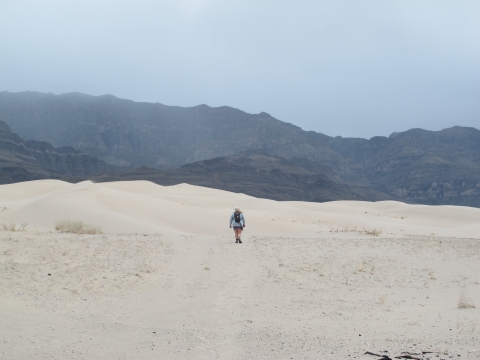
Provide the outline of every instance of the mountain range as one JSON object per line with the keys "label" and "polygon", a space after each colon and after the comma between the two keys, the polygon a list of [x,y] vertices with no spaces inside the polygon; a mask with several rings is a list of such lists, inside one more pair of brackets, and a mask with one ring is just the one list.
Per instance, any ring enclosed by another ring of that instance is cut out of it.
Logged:
{"label": "mountain range", "polygon": [[4,184],[32,180],[50,178],[59,179],[68,176],[81,176],[86,177],[113,169],[113,167],[94,157],[81,153],[70,147],[56,148],[46,142],[31,140],[27,142],[11,131],[7,124],[0,120],[0,184]]}
{"label": "mountain range", "polygon": [[109,172],[88,178],[96,182],[128,180],[147,180],[162,185],[174,185],[184,183],[242,193],[261,198],[286,201],[302,201],[323,202],[337,200],[383,200],[394,199],[384,194],[362,186],[350,186],[343,182],[331,168],[317,164],[307,159],[270,155],[261,150],[254,149],[238,154],[201,161],[186,165],[174,170],[159,170],[146,167],[138,168],[128,172]]}
{"label": "mountain range", "polygon": [[[73,147],[76,151],[101,160],[111,171],[103,176],[137,178],[147,175],[163,183],[183,181],[235,191],[252,188],[252,184],[265,184],[256,187],[255,196],[283,199],[317,201],[342,198],[371,200],[394,199],[412,203],[469,205],[480,207],[480,130],[457,126],[439,131],[413,129],[386,137],[378,136],[370,139],[330,137],[323,134],[304,130],[291,124],[280,121],[265,113],[251,114],[229,107],[214,108],[204,105],[187,108],[168,106],[156,103],[142,103],[120,99],[110,95],[96,96],[74,93],[59,95],[32,92],[16,93],[0,92],[0,118],[23,139],[49,142],[54,147]],[[281,187],[282,182],[300,190],[289,195]],[[119,167],[130,170],[126,173],[111,173],[112,169],[118,172]],[[315,186],[315,176],[324,179]],[[285,174],[296,174],[288,182]],[[275,169],[268,169],[267,163],[274,164]]]}

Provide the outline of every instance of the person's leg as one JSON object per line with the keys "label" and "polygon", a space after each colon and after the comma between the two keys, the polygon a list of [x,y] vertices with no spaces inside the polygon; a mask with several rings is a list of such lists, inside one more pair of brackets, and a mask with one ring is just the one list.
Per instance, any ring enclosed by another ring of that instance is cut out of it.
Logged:
{"label": "person's leg", "polygon": [[239,230],[238,229],[234,229],[235,237],[236,240],[240,239],[239,238]]}
{"label": "person's leg", "polygon": [[240,243],[242,243],[241,239],[242,229],[238,229],[238,237],[236,238],[238,238]]}

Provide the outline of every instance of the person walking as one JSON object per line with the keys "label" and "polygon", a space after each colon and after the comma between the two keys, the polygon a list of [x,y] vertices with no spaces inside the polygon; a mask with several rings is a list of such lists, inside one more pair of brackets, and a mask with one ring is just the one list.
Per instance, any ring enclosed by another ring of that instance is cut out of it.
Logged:
{"label": "person walking", "polygon": [[236,243],[242,243],[241,238],[241,234],[245,226],[245,218],[243,214],[238,207],[235,207],[234,211],[230,217],[230,221],[229,224],[231,229],[233,225],[233,228],[235,233]]}

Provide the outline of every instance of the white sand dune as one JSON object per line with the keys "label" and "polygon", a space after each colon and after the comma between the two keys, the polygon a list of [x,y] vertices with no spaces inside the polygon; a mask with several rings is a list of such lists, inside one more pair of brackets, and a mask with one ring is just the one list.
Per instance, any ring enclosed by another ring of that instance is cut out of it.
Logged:
{"label": "white sand dune", "polygon": [[[344,201],[327,203],[279,202],[188,185],[164,187],[144,181],[94,184],[90,182],[71,184],[59,181],[45,180],[0,186],[0,223],[29,223],[26,231],[0,231],[0,359],[377,359],[364,353],[388,354],[392,359],[406,351],[421,359],[478,359],[480,345],[480,209],[451,206],[420,206],[388,201],[375,203]],[[58,233],[54,231],[55,222],[62,219],[81,220],[102,227],[104,234],[84,235]],[[244,210],[247,221],[242,244],[235,244],[232,230],[228,229],[228,218],[236,204]],[[383,230],[379,237],[366,233],[376,228]]]}
{"label": "white sand dune", "polygon": [[89,181],[76,184],[70,184],[55,180],[42,180],[0,186],[0,208],[6,209],[0,213],[0,222],[28,223],[31,228],[43,230],[52,230],[56,222],[62,219],[82,220],[100,226],[107,233],[218,234],[225,232],[232,209],[236,204],[243,209],[248,220],[246,229],[252,233],[313,233],[335,231],[339,232],[381,229],[384,234],[437,235],[455,237],[480,238],[480,209],[454,206],[434,206],[412,205],[391,201],[377,202],[341,201],[325,203],[279,202],[185,184],[167,187],[161,186],[145,181],[119,182],[95,184]]}

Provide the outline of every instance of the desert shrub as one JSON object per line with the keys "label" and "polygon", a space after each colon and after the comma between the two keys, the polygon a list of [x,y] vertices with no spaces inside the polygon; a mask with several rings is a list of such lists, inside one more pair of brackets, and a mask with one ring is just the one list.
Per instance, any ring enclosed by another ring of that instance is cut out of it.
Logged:
{"label": "desert shrub", "polygon": [[88,234],[101,234],[102,230],[100,226],[97,226],[85,223],[80,220],[74,220],[64,219],[57,222],[55,226],[55,230],[64,233]]}
{"label": "desert shrub", "polygon": [[375,228],[371,230],[365,230],[365,233],[371,235],[377,236],[382,233],[382,229],[377,229]]}
{"label": "desert shrub", "polygon": [[13,231],[11,232],[23,231],[25,230],[28,224],[29,223],[24,222],[17,226],[16,224],[12,222],[13,223],[3,223],[2,225],[2,229],[5,231]]}
{"label": "desert shrub", "polygon": [[458,308],[461,309],[475,308],[475,305],[472,300],[467,295],[463,294],[461,294],[461,295],[458,302]]}

